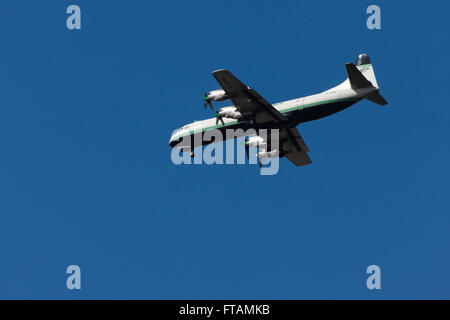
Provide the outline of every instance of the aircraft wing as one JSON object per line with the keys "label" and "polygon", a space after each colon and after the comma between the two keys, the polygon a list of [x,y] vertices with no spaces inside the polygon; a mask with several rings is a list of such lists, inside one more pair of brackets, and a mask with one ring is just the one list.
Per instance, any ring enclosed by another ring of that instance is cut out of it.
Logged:
{"label": "aircraft wing", "polygon": [[280,130],[280,146],[286,158],[293,162],[297,166],[301,166],[310,164],[312,162],[307,153],[309,150],[299,132],[296,128],[284,128]]}
{"label": "aircraft wing", "polygon": [[257,124],[260,124],[268,122],[274,122],[279,123],[288,119],[284,116],[268,102],[254,90],[245,85],[230,72],[226,70],[213,71],[213,75],[240,113],[246,115],[244,114],[252,113]]}

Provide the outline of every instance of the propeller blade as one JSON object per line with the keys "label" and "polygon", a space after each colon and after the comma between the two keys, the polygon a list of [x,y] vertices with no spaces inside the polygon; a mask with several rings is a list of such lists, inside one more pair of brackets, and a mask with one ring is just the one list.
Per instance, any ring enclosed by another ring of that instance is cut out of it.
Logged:
{"label": "propeller blade", "polygon": [[[258,161],[259,168],[262,168],[262,165],[260,157],[257,157]],[[260,147],[258,144],[257,149],[258,154],[260,151]]]}
{"label": "propeller blade", "polygon": [[218,111],[217,110],[215,114],[216,120],[216,126],[220,120],[220,123],[221,121],[224,126],[224,120],[223,122],[222,116],[220,116]]}
{"label": "propeller blade", "polygon": [[204,102],[204,108],[206,108],[208,104],[210,107],[212,111],[213,109],[213,107],[211,101],[208,97],[208,95],[205,91],[203,98]]}
{"label": "propeller blade", "polygon": [[248,140],[249,140],[248,136],[245,136],[244,139],[244,144],[243,144],[244,146],[247,158],[248,160],[249,158],[249,151]]}

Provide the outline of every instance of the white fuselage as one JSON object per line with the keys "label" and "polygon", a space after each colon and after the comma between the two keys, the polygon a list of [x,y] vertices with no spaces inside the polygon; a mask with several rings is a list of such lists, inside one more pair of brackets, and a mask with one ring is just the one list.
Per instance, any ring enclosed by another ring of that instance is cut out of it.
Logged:
{"label": "white fuselage", "polygon": [[[299,123],[314,120],[334,113],[344,109],[360,100],[364,98],[370,93],[378,90],[378,86],[371,63],[357,67],[366,78],[371,81],[374,86],[357,89],[353,89],[348,78],[339,85],[326,91],[316,94],[286,101],[273,104],[274,108],[291,120],[294,126]],[[240,126],[249,126],[248,122],[239,122],[239,113],[234,106],[231,106],[220,109],[221,120],[220,122],[215,118],[192,122],[174,131],[168,143],[174,147],[182,138],[215,129],[237,128]]]}

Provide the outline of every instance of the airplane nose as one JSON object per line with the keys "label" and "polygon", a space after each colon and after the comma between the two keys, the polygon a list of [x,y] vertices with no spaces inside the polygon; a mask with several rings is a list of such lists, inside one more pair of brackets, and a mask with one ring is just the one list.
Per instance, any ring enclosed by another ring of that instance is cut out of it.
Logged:
{"label": "airplane nose", "polygon": [[169,146],[173,148],[179,141],[179,139],[174,139],[174,135],[172,135],[169,141]]}

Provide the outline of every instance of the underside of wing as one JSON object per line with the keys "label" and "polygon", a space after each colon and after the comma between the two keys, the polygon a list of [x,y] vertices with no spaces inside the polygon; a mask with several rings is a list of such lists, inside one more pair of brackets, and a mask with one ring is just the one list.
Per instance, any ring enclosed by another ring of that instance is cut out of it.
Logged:
{"label": "underside of wing", "polygon": [[255,104],[259,106],[255,113],[255,119],[257,123],[263,123],[272,121],[279,122],[289,120],[284,116],[268,102],[253,89],[249,89],[249,94],[252,96],[248,100],[249,105],[251,103]]}
{"label": "underside of wing", "polygon": [[256,123],[260,124],[270,122],[279,122],[288,120],[283,115],[261,96],[254,90],[245,85],[230,72],[227,70],[220,70],[213,72],[213,75],[239,112],[244,115],[252,115]]}
{"label": "underside of wing", "polygon": [[307,165],[312,163],[311,159],[310,158],[306,152],[300,151],[293,151],[287,154],[286,155],[287,160],[288,159],[297,166],[302,166]]}
{"label": "underside of wing", "polygon": [[307,153],[302,151],[292,151],[286,155],[286,158],[298,167],[305,166],[311,163],[312,162]]}
{"label": "underside of wing", "polygon": [[310,164],[312,162],[307,152],[310,151],[309,150],[300,134],[296,128],[285,128],[280,131],[280,139],[281,149],[283,152],[284,156],[292,162],[297,166],[301,166]]}
{"label": "underside of wing", "polygon": [[227,94],[228,96],[232,97],[247,89],[247,86],[244,84],[238,79],[230,72],[227,70],[218,70],[213,72],[213,75],[218,82],[219,84]]}

